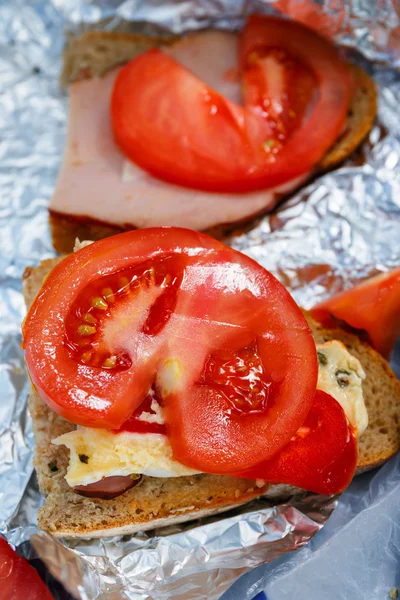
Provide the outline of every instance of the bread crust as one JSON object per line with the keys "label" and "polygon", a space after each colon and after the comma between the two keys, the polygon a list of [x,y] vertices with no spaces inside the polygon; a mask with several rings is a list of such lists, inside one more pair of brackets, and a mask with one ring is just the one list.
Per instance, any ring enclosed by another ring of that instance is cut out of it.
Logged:
{"label": "bread crust", "polygon": [[[159,478],[143,477],[142,483],[113,500],[86,498],[75,494],[68,485],[65,478],[70,453],[66,447],[53,445],[50,440],[76,428],[75,426],[54,413],[32,388],[29,400],[29,407],[32,418],[35,441],[34,465],[37,473],[40,490],[47,500],[38,513],[39,527],[59,537],[100,537],[134,533],[166,525],[171,525],[225,511],[262,495],[273,498],[282,498],[302,491],[291,486],[279,485],[257,487],[254,481],[205,474],[178,478]],[[305,313],[317,344],[337,338],[359,359],[367,375],[362,387],[370,418],[370,426],[360,439],[358,467],[359,472],[373,468],[386,460],[400,448],[399,416],[400,412],[400,383],[385,360],[356,336],[340,329],[326,330],[311,318],[310,313]],[[44,260],[39,267],[26,269],[23,279],[23,291],[28,308],[51,270],[62,258]]]}

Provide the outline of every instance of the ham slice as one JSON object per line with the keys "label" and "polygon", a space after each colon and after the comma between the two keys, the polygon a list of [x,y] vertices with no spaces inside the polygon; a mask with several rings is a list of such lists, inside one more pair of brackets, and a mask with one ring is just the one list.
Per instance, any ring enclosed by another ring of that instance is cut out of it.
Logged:
{"label": "ham slice", "polygon": [[128,475],[129,476],[113,476],[107,477],[100,481],[91,484],[76,486],[73,488],[74,492],[80,495],[91,498],[112,499],[121,495],[139,483],[141,479],[141,476],[135,479]]}
{"label": "ham slice", "polygon": [[[109,108],[113,85],[119,69],[115,69],[104,77],[77,82],[71,85],[69,105],[69,132],[61,170],[49,210],[59,214],[86,218],[124,227],[146,227],[166,225],[186,227],[197,230],[206,230],[222,224],[245,221],[256,214],[273,209],[281,197],[299,186],[308,176],[303,176],[274,189],[238,194],[215,193],[188,189],[158,180],[125,158],[114,142],[110,123]],[[234,33],[211,31],[191,35],[165,50],[176,59],[217,90],[236,102],[240,102],[240,89],[237,70],[237,50],[238,38]]]}

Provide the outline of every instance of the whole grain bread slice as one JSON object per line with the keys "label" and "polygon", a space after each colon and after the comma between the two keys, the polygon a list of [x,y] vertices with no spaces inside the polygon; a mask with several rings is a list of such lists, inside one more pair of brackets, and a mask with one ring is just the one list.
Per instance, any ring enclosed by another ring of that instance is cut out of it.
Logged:
{"label": "whole grain bread slice", "polygon": [[[29,400],[29,407],[32,418],[35,443],[34,465],[37,473],[40,489],[45,498],[45,503],[38,513],[39,526],[59,537],[98,537],[132,533],[166,525],[171,525],[224,511],[262,495],[273,498],[286,496],[299,490],[290,486],[258,486],[254,481],[207,474],[175,478],[159,478],[143,477],[141,484],[112,500],[85,498],[74,493],[66,482],[65,477],[69,459],[67,447],[52,445],[51,440],[64,433],[73,430],[75,426],[54,413],[32,388]],[[400,384],[387,362],[359,338],[340,329],[328,330],[323,328],[305,313],[317,344],[338,338],[360,361],[367,376],[362,385],[369,416],[369,427],[360,439],[358,467],[359,472],[370,469],[382,463],[395,453],[400,447]],[[25,301],[29,307],[48,273],[62,258],[43,261],[39,267],[26,269],[23,281]]]}
{"label": "whole grain bread slice", "polygon": [[[63,86],[84,78],[100,77],[110,70],[127,62],[137,55],[154,47],[172,43],[177,39],[172,37],[153,37],[135,34],[114,32],[90,31],[79,37],[69,37],[64,52],[64,63],[61,80]],[[345,160],[359,145],[372,127],[377,112],[376,89],[372,78],[361,68],[353,64],[349,64],[353,79],[353,94],[346,123],[342,134],[316,168],[320,172],[333,168]],[[58,252],[71,252],[76,238],[97,240],[126,230],[127,226],[100,222],[88,216],[74,216],[51,211],[50,216],[53,244]],[[229,233],[234,228],[251,221],[252,216],[242,223],[231,223],[221,224],[206,233],[219,238]]]}

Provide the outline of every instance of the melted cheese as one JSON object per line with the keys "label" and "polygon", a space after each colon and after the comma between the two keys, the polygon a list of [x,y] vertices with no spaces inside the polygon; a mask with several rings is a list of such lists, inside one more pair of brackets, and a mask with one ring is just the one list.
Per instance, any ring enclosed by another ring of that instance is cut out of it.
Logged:
{"label": "melted cheese", "polygon": [[362,387],[362,381],[366,376],[359,361],[347,351],[346,347],[341,342],[334,340],[317,346],[317,350],[319,359],[319,370],[317,388],[333,396],[339,403],[342,407],[357,436],[361,435],[367,427],[368,423],[368,415],[363,396]]}
{"label": "melted cheese", "polygon": [[[174,460],[168,438],[160,434],[144,434],[125,432],[115,434],[105,430],[81,427],[76,430],[63,435],[53,440],[54,444],[67,446],[70,451],[70,461],[66,477],[67,482],[71,487],[93,483],[109,476],[116,475],[142,474],[155,477],[177,477],[195,474],[195,471]],[[317,387],[333,396],[341,405],[349,421],[355,430],[356,435],[362,435],[368,424],[368,416],[363,397],[362,384],[365,374],[359,361],[349,353],[343,344],[337,341],[332,341],[317,346],[319,358],[319,373]],[[164,423],[162,409],[154,399],[151,408],[155,414],[143,413],[140,418],[144,421],[156,423]],[[83,454],[85,462],[80,459]]]}
{"label": "melted cheese", "polygon": [[154,424],[159,424],[161,425],[165,423],[164,417],[163,416],[163,412],[162,408],[158,402],[154,399],[151,404],[151,409],[152,413],[148,412],[142,412],[138,418],[138,420],[149,423]]}
{"label": "melted cheese", "polygon": [[[159,434],[142,434],[126,432],[114,433],[105,430],[82,427],[74,431],[61,435],[52,442],[57,445],[64,445],[70,449],[70,461],[66,477],[67,483],[72,487],[96,482],[105,477],[117,475],[143,474],[154,477],[177,477],[195,474],[196,472],[173,459],[171,447],[166,436]],[[84,461],[80,460],[84,456]]]}

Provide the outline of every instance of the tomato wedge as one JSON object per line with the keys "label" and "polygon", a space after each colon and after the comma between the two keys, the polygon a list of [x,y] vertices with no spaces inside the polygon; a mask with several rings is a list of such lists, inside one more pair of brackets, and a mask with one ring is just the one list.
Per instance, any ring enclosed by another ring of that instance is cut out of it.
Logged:
{"label": "tomato wedge", "polygon": [[248,257],[203,234],[178,228],[155,228],[133,231],[96,242],[67,257],[50,273],[27,315],[23,328],[26,359],[32,380],[44,400],[57,412],[72,422],[86,426],[119,429],[141,403],[154,383],[163,404],[166,425],[175,458],[202,471],[222,473],[250,467],[275,453],[287,443],[304,420],[311,406],[317,379],[317,360],[314,341],[303,315],[286,290],[273,276]]}
{"label": "tomato wedge", "polygon": [[357,463],[358,450],[355,436],[348,424],[344,411],[338,402],[332,396],[317,390],[312,407],[304,423],[290,441],[278,454],[268,461],[260,464],[248,471],[242,472],[236,476],[254,479],[262,479],[271,483],[282,483],[297,486],[306,490],[327,495],[342,492],[350,483],[354,475]]}
{"label": "tomato wedge", "polygon": [[23,558],[19,556],[3,538],[0,538],[0,578],[1,582],[0,591],[0,600],[53,600],[53,597],[35,569]]}
{"label": "tomato wedge", "polygon": [[252,16],[241,33],[240,61],[245,89],[243,107],[226,99],[161,50],[151,50],[134,59],[121,69],[116,79],[111,100],[111,120],[115,141],[126,156],[153,175],[163,180],[192,188],[228,192],[244,192],[276,186],[311,170],[337,138],[344,124],[350,100],[350,77],[348,69],[331,43],[303,25],[266,16]]}
{"label": "tomato wedge", "polygon": [[336,295],[316,305],[311,311],[314,317],[328,327],[334,327],[343,322],[353,328],[366,332],[373,347],[386,358],[390,357],[400,333],[400,266],[388,272],[373,277],[350,289]]}

